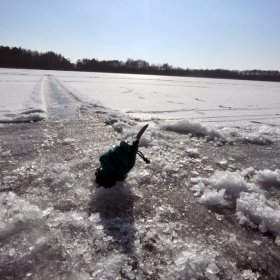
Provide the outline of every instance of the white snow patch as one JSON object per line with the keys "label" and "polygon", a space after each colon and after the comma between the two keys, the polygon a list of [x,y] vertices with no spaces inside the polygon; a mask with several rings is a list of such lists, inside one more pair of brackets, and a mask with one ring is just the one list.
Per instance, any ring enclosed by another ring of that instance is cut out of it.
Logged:
{"label": "white snow patch", "polygon": [[241,127],[238,131],[232,128],[227,128],[228,131],[229,129],[229,135],[232,139],[237,141],[239,142],[258,145],[271,145],[274,141],[274,137],[277,133],[277,129],[273,128],[269,128],[262,126],[260,127],[250,126],[248,127]]}
{"label": "white snow patch", "polygon": [[272,186],[276,187],[280,187],[280,169],[277,169],[273,171],[272,170],[264,169],[266,170],[261,170],[256,172],[252,179],[255,182],[265,187],[269,187]]}
{"label": "white snow patch", "polygon": [[219,205],[219,206],[224,204],[225,202],[224,195],[226,190],[222,189],[218,191],[216,190],[208,190],[204,191],[203,195],[201,196],[200,201],[208,205],[209,206],[215,206]]}
{"label": "white snow patch", "polygon": [[269,145],[273,143],[273,140],[269,137],[261,134],[257,135],[253,134],[250,134],[242,136],[237,139],[238,140],[242,142],[251,144],[260,145]]}
{"label": "white snow patch", "polygon": [[15,75],[10,77],[13,79],[8,81],[3,80],[0,84],[1,103],[0,112],[0,122],[29,122],[41,120],[46,118],[46,106],[44,98],[44,87],[45,77],[39,76],[32,76],[32,81],[28,75],[20,81],[15,80],[19,77]]}
{"label": "white snow patch", "polygon": [[257,272],[253,272],[252,270],[248,269],[245,269],[247,270],[243,270],[241,276],[242,274],[242,278],[246,280],[255,280],[259,279],[260,274]]}
{"label": "white snow patch", "polygon": [[234,198],[234,199],[238,198],[241,192],[249,192],[256,188],[255,185],[250,183],[246,182],[244,177],[242,173],[237,171],[236,172],[224,171],[215,171],[215,173],[209,178],[208,183],[213,188],[219,191],[219,190],[224,189],[225,191],[225,195],[229,198]]}
{"label": "white snow patch", "polygon": [[198,158],[199,156],[199,152],[197,148],[188,148],[186,151],[189,156],[193,158]]}
{"label": "white snow patch", "polygon": [[189,133],[193,136],[205,137],[208,140],[223,139],[223,136],[218,132],[212,129],[206,127],[198,123],[191,122],[187,120],[182,120],[172,123],[166,123],[162,125],[161,126],[162,131],[163,130],[175,132],[183,134],[189,134]]}
{"label": "white snow patch", "polygon": [[[205,190],[205,186],[203,182],[200,181],[199,183],[194,185],[191,189],[195,194],[197,196],[201,195],[203,194]],[[201,180],[201,178],[198,179]]]}
{"label": "white snow patch", "polygon": [[241,224],[246,223],[253,227],[258,227],[260,231],[264,233],[266,232],[270,232],[276,235],[280,235],[280,206],[275,203],[271,203],[263,194],[255,193],[246,193],[248,194],[243,193],[237,201],[236,209],[238,218]]}
{"label": "white snow patch", "polygon": [[269,232],[275,235],[280,235],[280,206],[276,201],[269,200],[265,197],[264,192],[266,186],[279,186],[279,170],[272,171],[270,170],[263,170],[257,171],[252,168],[248,168],[241,171],[232,172],[228,171],[217,171],[208,179],[203,179],[191,188],[195,195],[200,197],[199,201],[210,207],[218,206],[223,208],[228,206],[235,207],[236,214],[240,224],[245,224],[253,228],[257,228],[262,232]]}
{"label": "white snow patch", "polygon": [[65,138],[62,142],[62,144],[67,145],[71,144],[75,142],[75,140],[71,138]]}

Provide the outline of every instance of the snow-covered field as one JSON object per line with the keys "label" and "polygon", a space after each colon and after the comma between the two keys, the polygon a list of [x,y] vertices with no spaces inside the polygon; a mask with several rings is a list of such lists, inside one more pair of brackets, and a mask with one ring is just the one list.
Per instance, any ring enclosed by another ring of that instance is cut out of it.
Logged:
{"label": "snow-covered field", "polygon": [[[31,70],[0,69],[0,243],[0,279],[237,279],[279,279],[280,253],[280,142],[280,83],[171,77]],[[138,159],[135,167],[126,181],[108,190],[102,187],[95,190],[94,175],[100,154],[122,139],[130,140],[146,121],[151,124],[141,140],[140,149],[152,162],[149,166]]]}

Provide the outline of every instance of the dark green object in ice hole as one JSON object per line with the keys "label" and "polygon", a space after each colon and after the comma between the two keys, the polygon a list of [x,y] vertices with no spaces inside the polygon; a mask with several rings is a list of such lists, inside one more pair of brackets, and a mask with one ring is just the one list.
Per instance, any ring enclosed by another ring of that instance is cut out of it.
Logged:
{"label": "dark green object in ice hole", "polygon": [[142,135],[145,131],[148,126],[148,123],[140,130],[132,144],[130,144],[124,141],[121,141],[120,144],[114,147],[108,151],[101,155],[99,160],[101,165],[96,171],[95,176],[96,174],[96,183],[100,186],[104,186],[102,187],[108,188],[112,187],[117,181],[124,181],[126,178],[129,171],[134,167],[137,153],[146,163],[150,163],[138,149],[139,141]]}

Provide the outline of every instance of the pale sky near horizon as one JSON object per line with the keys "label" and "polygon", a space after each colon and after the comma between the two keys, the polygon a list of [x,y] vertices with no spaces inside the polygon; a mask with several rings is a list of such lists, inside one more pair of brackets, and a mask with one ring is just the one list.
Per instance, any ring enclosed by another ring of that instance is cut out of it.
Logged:
{"label": "pale sky near horizon", "polygon": [[128,58],[143,59],[151,63],[164,63],[185,68],[205,68],[213,69],[218,68],[242,70],[247,69],[280,70],[280,0],[78,0],[0,0],[0,45],[21,47],[42,52],[49,51],[60,53],[73,62],[80,58],[113,59],[124,60]]}

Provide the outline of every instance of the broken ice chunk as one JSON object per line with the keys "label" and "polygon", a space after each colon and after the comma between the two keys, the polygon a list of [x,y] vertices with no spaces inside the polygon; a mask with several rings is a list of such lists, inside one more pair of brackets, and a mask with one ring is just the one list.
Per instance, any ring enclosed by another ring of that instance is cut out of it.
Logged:
{"label": "broken ice chunk", "polygon": [[217,161],[216,164],[220,167],[225,170],[226,168],[227,170],[228,164],[227,160],[219,160],[221,161]]}
{"label": "broken ice chunk", "polygon": [[220,279],[216,276],[217,272],[218,274],[220,270],[219,269],[215,263],[210,263],[207,267],[205,273],[205,274],[208,278],[210,280],[215,280],[218,279],[216,280]]}
{"label": "broken ice chunk", "polygon": [[8,151],[2,152],[2,157],[10,157],[11,155],[11,154],[10,150],[6,150]]}
{"label": "broken ice chunk", "polygon": [[187,153],[190,157],[194,158],[198,158],[199,157],[199,153],[197,148],[190,148],[186,150]]}
{"label": "broken ice chunk", "polygon": [[65,138],[62,142],[62,144],[67,145],[71,144],[75,142],[75,140],[71,138]]}

